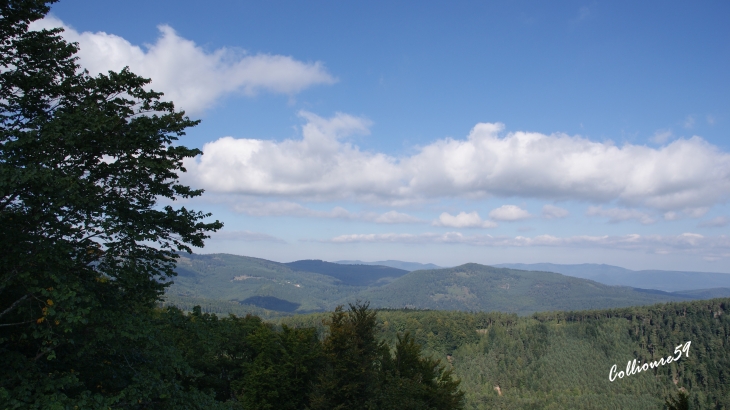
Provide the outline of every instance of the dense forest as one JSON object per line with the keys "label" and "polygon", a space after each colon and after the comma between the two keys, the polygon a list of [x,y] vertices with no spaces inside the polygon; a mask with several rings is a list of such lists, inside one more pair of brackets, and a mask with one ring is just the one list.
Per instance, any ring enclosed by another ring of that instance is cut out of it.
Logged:
{"label": "dense forest", "polygon": [[[464,393],[467,409],[604,409],[608,408],[637,409],[661,408],[667,399],[676,399],[683,392],[688,393],[690,409],[730,409],[730,299],[671,303],[640,307],[587,311],[537,313],[529,317],[495,312],[479,312],[378,310],[378,337],[391,343],[400,334],[407,332],[424,348],[424,353],[451,365]],[[676,356],[675,347],[691,342],[688,355],[678,361],[620,379],[609,381],[609,371],[613,365],[624,371],[628,362],[649,363],[669,355]],[[319,326],[320,332],[326,330],[319,324],[325,315],[303,315],[281,319],[280,323],[292,326]]]}

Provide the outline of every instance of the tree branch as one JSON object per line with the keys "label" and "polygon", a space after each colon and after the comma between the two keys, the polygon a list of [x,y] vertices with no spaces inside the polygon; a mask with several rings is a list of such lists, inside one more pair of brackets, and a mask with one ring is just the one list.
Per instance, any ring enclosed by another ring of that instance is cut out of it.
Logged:
{"label": "tree branch", "polygon": [[33,360],[36,361],[43,356],[49,353],[54,350],[58,347],[58,345],[54,345],[56,346],[49,347],[45,349],[40,351],[35,357]]}
{"label": "tree branch", "polygon": [[1,313],[0,314],[0,318],[11,311],[24,300],[30,296],[30,294],[27,294],[25,295],[16,301],[9,307],[6,309]]}
{"label": "tree branch", "polygon": [[21,322],[6,324],[0,324],[0,327],[4,327],[18,325],[26,324],[34,322],[34,320],[29,320],[31,321]]}

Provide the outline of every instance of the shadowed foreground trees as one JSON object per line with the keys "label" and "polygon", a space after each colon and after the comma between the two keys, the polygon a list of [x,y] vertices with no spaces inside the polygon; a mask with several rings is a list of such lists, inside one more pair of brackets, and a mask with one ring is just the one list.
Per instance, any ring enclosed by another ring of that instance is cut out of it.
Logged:
{"label": "shadowed foreground trees", "polygon": [[346,311],[339,307],[326,322],[327,333],[320,342],[315,328],[290,328],[284,325],[279,331],[254,316],[218,318],[214,315],[200,313],[199,309],[187,315],[172,307],[158,314],[166,336],[173,340],[176,348],[193,370],[185,382],[188,387],[208,394],[234,408],[255,409],[457,409],[463,408],[463,394],[458,389],[459,382],[453,379],[451,372],[434,360],[422,357],[420,348],[408,334],[400,338],[394,349],[383,342],[376,340],[375,313],[365,304],[355,304]]}
{"label": "shadowed foreground trees", "polygon": [[376,313],[368,309],[368,304],[355,304],[346,312],[340,308],[336,309],[327,323],[329,331],[322,344],[324,367],[314,388],[311,409],[456,409],[462,407],[463,395],[458,389],[459,382],[453,379],[451,371],[440,365],[439,361],[421,357],[421,347],[407,334],[398,338],[393,355],[387,343],[376,339]]}
{"label": "shadowed foreground trees", "polygon": [[190,246],[202,246],[208,232],[222,228],[221,222],[203,222],[210,215],[160,203],[199,196],[203,192],[178,184],[183,160],[201,152],[175,144],[186,128],[197,124],[168,102],[160,101],[161,94],[145,89],[150,81],[125,70],[92,77],[76,65],[76,45],[65,42],[60,35],[61,29],[30,31],[28,24],[45,16],[52,1],[32,0],[0,0],[0,366],[0,408],[178,408],[211,402],[210,398],[178,383],[191,369],[156,333],[152,311],[173,277],[177,252],[190,250]]}

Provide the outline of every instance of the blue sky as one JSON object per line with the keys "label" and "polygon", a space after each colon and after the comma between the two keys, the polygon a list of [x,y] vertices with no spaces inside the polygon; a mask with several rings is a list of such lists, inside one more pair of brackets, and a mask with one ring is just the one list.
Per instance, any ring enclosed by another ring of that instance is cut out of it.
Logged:
{"label": "blue sky", "polygon": [[207,192],[188,206],[214,213],[227,226],[201,252],[226,252],[281,261],[309,258],[378,260],[395,259],[442,264],[523,262],[606,263],[637,269],[679,269],[730,272],[730,80],[730,27],[725,23],[730,10],[728,2],[502,2],[315,2],[165,1],[66,1],[53,5],[51,15],[37,26],[65,26],[67,39],[80,42],[80,64],[94,74],[129,66],[193,117],[203,119],[180,143],[203,149],[204,155],[187,163],[186,182]]}

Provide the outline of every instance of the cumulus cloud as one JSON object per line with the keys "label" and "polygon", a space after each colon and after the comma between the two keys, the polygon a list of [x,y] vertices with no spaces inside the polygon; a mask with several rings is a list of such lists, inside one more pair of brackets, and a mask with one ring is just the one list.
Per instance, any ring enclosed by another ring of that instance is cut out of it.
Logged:
{"label": "cumulus cloud", "polygon": [[234,211],[254,216],[285,216],[319,218],[334,219],[357,220],[385,224],[397,224],[420,223],[425,222],[420,219],[408,214],[392,210],[384,213],[371,212],[351,212],[344,208],[338,206],[326,211],[308,208],[296,202],[284,201],[274,201],[270,202],[258,201],[243,201],[235,204],[232,207]]}
{"label": "cumulus cloud", "polygon": [[529,212],[515,205],[504,205],[500,207],[493,210],[489,213],[490,218],[495,219],[501,221],[517,221],[529,218],[532,216]]}
{"label": "cumulus cloud", "polygon": [[478,198],[493,196],[617,203],[625,207],[645,207],[665,212],[699,210],[730,199],[730,155],[699,137],[681,138],[658,148],[628,144],[618,146],[609,141],[597,142],[578,136],[517,132],[500,135],[505,127],[499,123],[480,123],[475,126],[465,140],[441,139],[420,148],[413,155],[398,158],[381,153],[363,151],[346,140],[347,135],[369,132],[369,120],[340,113],[327,119],[302,111],[306,123],[302,128],[302,138],[274,141],[225,137],[204,145],[202,157],[186,161],[188,183],[212,192],[278,196],[323,200],[349,199],[398,204],[453,197]]}
{"label": "cumulus cloud", "polygon": [[209,52],[192,42],[178,35],[169,25],[159,25],[160,36],[155,43],[141,47],[133,44],[119,36],[102,32],[78,32],[55,17],[47,17],[31,24],[31,28],[37,30],[45,28],[64,27],[63,37],[68,41],[78,43],[80,48],[78,55],[80,65],[94,75],[119,70],[128,65],[135,74],[152,79],[151,88],[165,93],[165,98],[174,101],[176,106],[190,113],[199,113],[207,109],[223,96],[232,93],[242,93],[246,95],[253,95],[261,91],[292,95],[314,85],[335,83],[336,79],[329,73],[321,62],[301,62],[289,56],[266,54],[252,55],[238,49],[222,48]]}
{"label": "cumulus cloud", "polygon": [[547,204],[543,206],[542,213],[543,218],[548,219],[558,219],[566,217],[569,215],[569,211],[565,209],[553,205]]}
{"label": "cumulus cloud", "polygon": [[432,223],[435,226],[439,226],[459,228],[492,228],[498,226],[495,222],[487,220],[487,221],[482,220],[476,211],[468,213],[462,212],[455,216],[445,212],[440,215],[439,218]]}
{"label": "cumulus cloud", "polygon": [[278,142],[268,140],[223,138],[204,145],[202,158],[186,160],[185,165],[189,172],[182,176],[192,184],[213,192],[255,195],[300,197],[311,199],[336,199],[352,197],[375,200],[385,196],[399,198],[401,170],[394,159],[384,154],[364,152],[342,139],[354,134],[368,134],[370,124],[369,120],[340,113],[328,120],[302,110],[300,114],[307,122],[302,128],[303,139]]}
{"label": "cumulus cloud", "polygon": [[604,209],[600,206],[593,206],[588,208],[586,215],[589,216],[596,216],[609,218],[609,222],[616,223],[630,220],[634,220],[646,225],[654,223],[655,219],[648,214],[635,209],[626,209],[616,208]]}
{"label": "cumulus cloud", "polygon": [[618,236],[581,236],[559,237],[551,235],[540,235],[532,237],[517,236],[513,237],[485,235],[467,235],[457,232],[441,233],[404,234],[400,233],[366,234],[351,234],[334,237],[326,242],[343,244],[350,243],[393,243],[416,244],[460,244],[490,247],[528,247],[543,246],[552,247],[601,248],[640,251],[663,254],[671,252],[682,252],[702,255],[707,259],[730,258],[730,237],[724,235],[715,237],[708,237],[693,233],[685,233],[677,235],[642,235],[634,234]]}

